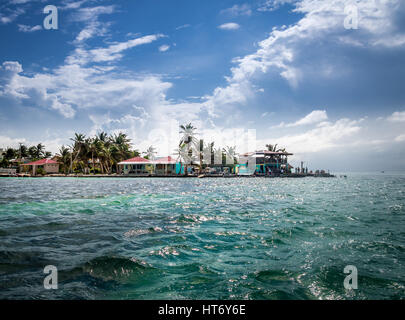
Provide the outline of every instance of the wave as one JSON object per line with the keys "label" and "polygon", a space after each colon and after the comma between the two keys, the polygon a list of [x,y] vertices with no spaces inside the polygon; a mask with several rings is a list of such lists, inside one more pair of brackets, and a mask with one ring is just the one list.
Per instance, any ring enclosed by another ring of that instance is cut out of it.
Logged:
{"label": "wave", "polygon": [[127,283],[143,277],[147,273],[156,269],[143,261],[132,258],[109,256],[102,256],[93,259],[81,265],[70,270],[62,271],[59,274],[59,278],[61,282],[68,282],[75,281],[81,278],[88,277],[106,282],[112,281],[118,283]]}

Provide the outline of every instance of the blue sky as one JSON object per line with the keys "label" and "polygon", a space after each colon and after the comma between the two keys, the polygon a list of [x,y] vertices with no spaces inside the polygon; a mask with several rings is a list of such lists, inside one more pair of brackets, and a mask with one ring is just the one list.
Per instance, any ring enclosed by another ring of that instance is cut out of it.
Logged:
{"label": "blue sky", "polygon": [[[205,141],[215,140],[218,146],[236,145],[240,152],[250,149],[262,149],[266,143],[277,143],[294,153],[293,164],[304,160],[309,167],[345,171],[405,170],[405,4],[398,0],[331,1],[311,0],[208,1],[188,0],[134,0],[130,1],[74,0],[51,1],[31,0],[4,0],[0,5],[0,147],[15,146],[20,142],[31,144],[42,142],[55,153],[62,144],[69,144],[74,132],[93,134],[102,130],[112,133],[122,131],[130,136],[136,148],[142,151],[153,144],[161,155],[172,154],[178,140],[178,124],[192,121]],[[48,3],[58,7],[58,30],[45,30],[43,9]],[[344,28],[345,7],[355,4],[358,14],[358,29]],[[256,132],[256,146],[247,146],[242,142],[250,129]]]}

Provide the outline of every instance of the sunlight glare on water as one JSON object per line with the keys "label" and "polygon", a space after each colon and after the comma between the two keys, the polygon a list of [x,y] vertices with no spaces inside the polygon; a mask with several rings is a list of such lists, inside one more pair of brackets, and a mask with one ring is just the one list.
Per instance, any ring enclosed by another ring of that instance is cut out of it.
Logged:
{"label": "sunlight glare on water", "polygon": [[[232,179],[130,178],[4,178],[0,179],[0,298],[18,299],[301,299],[400,299],[405,297],[405,216],[405,175],[357,175],[346,178],[309,178],[294,179],[236,178]],[[47,265],[56,265],[59,271],[59,289],[48,291],[43,288],[43,268]],[[344,275],[343,270],[346,265],[357,266],[359,276],[359,288],[355,291],[346,291],[343,286]]]}

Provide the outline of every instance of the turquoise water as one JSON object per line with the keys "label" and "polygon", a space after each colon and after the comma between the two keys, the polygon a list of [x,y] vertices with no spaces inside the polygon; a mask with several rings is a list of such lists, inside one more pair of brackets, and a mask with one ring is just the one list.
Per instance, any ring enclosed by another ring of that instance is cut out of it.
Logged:
{"label": "turquoise water", "polygon": [[[127,178],[0,178],[0,298],[18,299],[405,299],[405,175],[375,174],[357,174],[342,178],[307,178],[295,179],[237,178],[233,179]],[[43,268],[47,265],[54,265],[58,268],[59,286],[58,290],[44,290],[43,285]],[[358,290],[345,290],[343,284],[345,276],[343,270],[346,265],[355,265],[358,270]]]}

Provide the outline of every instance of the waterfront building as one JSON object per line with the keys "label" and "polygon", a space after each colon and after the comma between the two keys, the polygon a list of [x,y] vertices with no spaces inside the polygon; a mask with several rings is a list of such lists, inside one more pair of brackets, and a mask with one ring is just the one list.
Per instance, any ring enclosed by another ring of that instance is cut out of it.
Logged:
{"label": "waterfront building", "polygon": [[153,173],[154,171],[154,167],[151,161],[142,157],[135,157],[119,162],[118,165],[118,171],[124,174],[144,175],[148,175]]}
{"label": "waterfront building", "polygon": [[171,157],[169,155],[168,157],[164,157],[158,158],[152,162],[154,166],[154,173],[157,175],[171,175],[176,174],[176,165],[177,161]]}
{"label": "waterfront building", "polygon": [[259,175],[278,175],[287,173],[291,173],[292,166],[288,162],[288,156],[294,155],[292,153],[277,151],[259,150],[261,151],[249,152],[241,155],[240,160],[240,164],[236,166],[236,172],[241,175],[244,174],[252,174],[251,170],[247,170],[247,164],[251,161],[255,161],[256,165],[256,169],[254,174]]}
{"label": "waterfront building", "polygon": [[[32,175],[36,175],[38,169],[42,169],[45,174],[59,173],[59,163],[56,161],[49,159],[42,159],[37,161],[26,163],[21,164],[21,166],[25,169],[29,169],[30,172],[31,170]],[[22,171],[26,171],[24,170],[19,170]]]}

